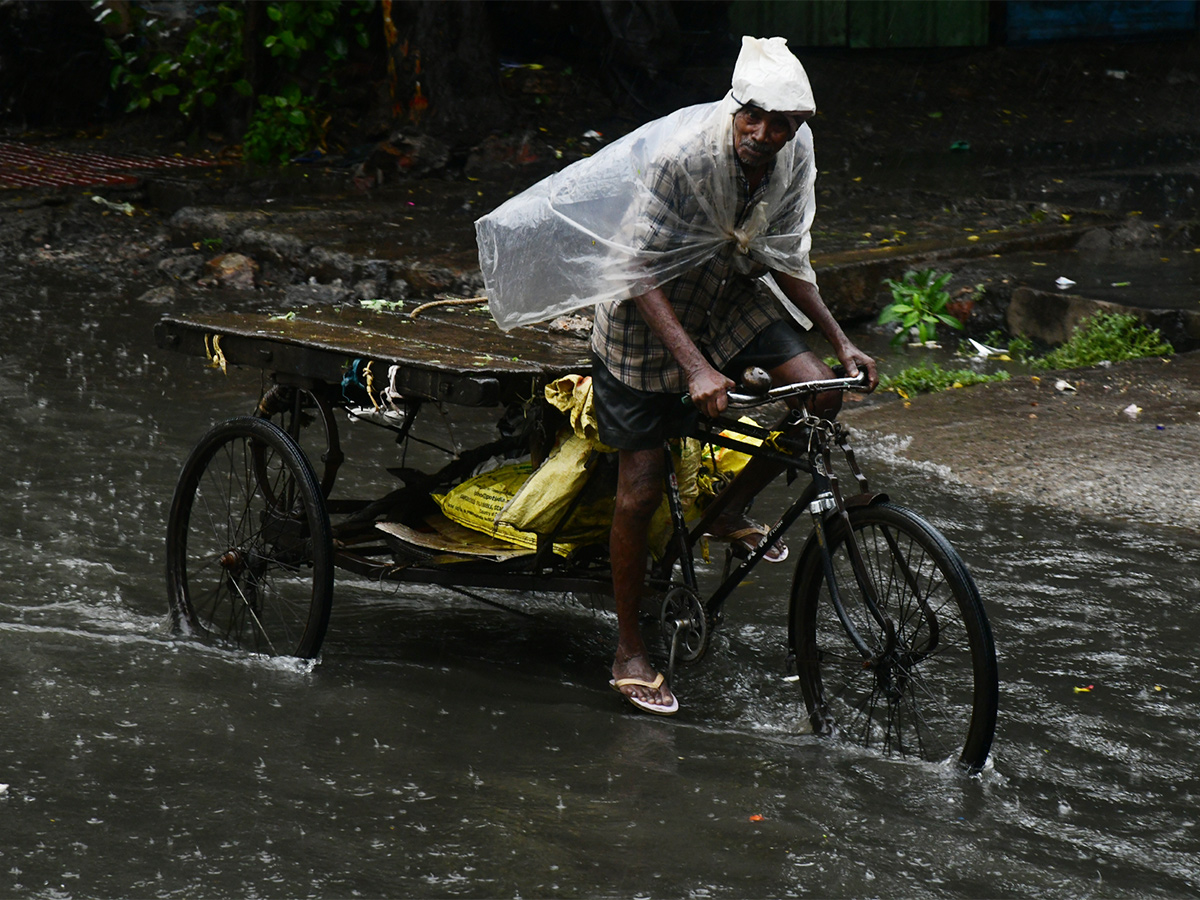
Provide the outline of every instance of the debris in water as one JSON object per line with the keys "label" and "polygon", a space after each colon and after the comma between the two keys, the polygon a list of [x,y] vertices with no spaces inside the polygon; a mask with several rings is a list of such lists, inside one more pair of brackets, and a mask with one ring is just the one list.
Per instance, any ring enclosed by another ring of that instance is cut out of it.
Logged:
{"label": "debris in water", "polygon": [[359,301],[361,307],[372,311],[379,312],[389,310],[394,311],[398,311],[402,309],[405,301],[401,300],[371,299],[364,299]]}
{"label": "debris in water", "polygon": [[1001,356],[1006,354],[1005,350],[988,346],[972,338],[967,337],[969,342],[975,350],[977,358],[985,359],[991,356]]}
{"label": "debris in water", "polygon": [[1136,420],[1142,411],[1142,408],[1132,403],[1121,411],[1132,420]]}
{"label": "debris in water", "polygon": [[1054,386],[1057,391],[1062,392],[1068,392],[1072,393],[1076,391],[1076,387],[1063,379],[1058,379]]}
{"label": "debris in water", "polygon": [[1074,686],[1074,693],[1081,693],[1092,692],[1094,689],[1094,685],[1087,685],[1086,687],[1080,686]]}
{"label": "debris in water", "polygon": [[754,822],[759,822],[763,821],[764,817],[760,814],[754,814],[749,817],[749,821]]}
{"label": "debris in water", "polygon": [[1055,282],[1060,290],[1064,290],[1076,284],[1076,282],[1064,276],[1060,276]]}
{"label": "debris in water", "polygon": [[574,335],[583,339],[590,337],[592,326],[592,320],[584,316],[572,315],[566,315],[553,320],[547,327],[553,331],[559,331]]}
{"label": "debris in water", "polygon": [[132,204],[127,202],[121,203],[116,203],[98,195],[93,195],[92,200],[108,209],[129,216],[133,216],[135,209]]}
{"label": "debris in water", "polygon": [[255,288],[255,275],[259,267],[255,261],[241,253],[229,252],[213,258],[205,263],[206,275],[197,282],[203,286],[217,285],[234,289],[249,290]]}

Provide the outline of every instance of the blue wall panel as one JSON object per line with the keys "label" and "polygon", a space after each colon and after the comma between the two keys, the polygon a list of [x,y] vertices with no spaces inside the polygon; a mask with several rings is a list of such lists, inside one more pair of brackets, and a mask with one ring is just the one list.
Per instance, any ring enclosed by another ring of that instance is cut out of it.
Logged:
{"label": "blue wall panel", "polygon": [[1005,7],[1007,17],[1006,38],[1008,44],[1032,43],[1068,39],[1138,37],[1195,32],[1198,26],[1197,3],[1192,0],[1009,0]]}

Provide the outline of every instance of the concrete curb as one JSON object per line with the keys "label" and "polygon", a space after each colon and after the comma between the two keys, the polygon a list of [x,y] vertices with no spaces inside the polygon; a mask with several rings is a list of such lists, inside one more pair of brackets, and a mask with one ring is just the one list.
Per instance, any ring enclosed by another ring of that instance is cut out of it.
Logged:
{"label": "concrete curb", "polygon": [[836,317],[850,321],[866,319],[875,315],[880,307],[875,298],[885,278],[898,278],[905,270],[927,268],[936,263],[1039,250],[1058,250],[1071,248],[1085,234],[1110,223],[1093,223],[981,236],[978,241],[961,240],[950,243],[930,241],[907,245],[813,255],[812,261],[817,273],[822,295]]}
{"label": "concrete curb", "polygon": [[1009,332],[1034,338],[1049,344],[1060,344],[1068,340],[1082,320],[1100,311],[1136,316],[1146,326],[1157,329],[1177,350],[1184,351],[1200,348],[1200,310],[1170,309],[1125,305],[1074,294],[1056,293],[1021,287],[1014,291],[1007,313]]}

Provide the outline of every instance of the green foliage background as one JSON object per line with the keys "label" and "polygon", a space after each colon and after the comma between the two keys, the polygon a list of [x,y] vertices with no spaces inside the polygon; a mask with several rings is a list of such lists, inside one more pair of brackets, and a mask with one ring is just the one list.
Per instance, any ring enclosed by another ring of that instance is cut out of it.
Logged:
{"label": "green foliage background", "polygon": [[[368,14],[375,6],[374,0],[310,0],[267,3],[265,22],[250,39],[264,50],[253,84],[247,76],[245,5],[227,2],[203,7],[184,35],[174,34],[166,22],[138,6],[131,6],[132,30],[124,39],[105,41],[113,62],[110,84],[125,93],[127,113],[159,106],[190,122],[220,104],[253,99],[254,109],[244,136],[243,153],[247,160],[260,163],[281,163],[322,142],[329,117],[325,106],[336,87],[338,70],[349,58],[353,46],[369,46]],[[115,12],[97,0],[93,4],[99,22]]]}

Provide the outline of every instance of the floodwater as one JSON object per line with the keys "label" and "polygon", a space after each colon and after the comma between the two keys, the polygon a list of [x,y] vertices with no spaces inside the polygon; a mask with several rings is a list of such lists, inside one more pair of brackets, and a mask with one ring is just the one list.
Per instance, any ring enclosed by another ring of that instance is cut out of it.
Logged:
{"label": "floodwater", "polygon": [[734,596],[712,653],[675,680],[684,709],[674,721],[634,715],[606,685],[615,623],[608,613],[563,597],[497,597],[531,614],[512,614],[435,588],[382,588],[347,577],[338,583],[331,631],[316,665],[211,651],[172,635],[167,624],[163,551],[166,511],[182,459],[210,422],[252,410],[259,374],[224,376],[200,361],[156,350],[151,327],[164,308],[139,306],[129,293],[11,268],[0,276],[0,414],[8,441],[0,461],[9,493],[0,513],[0,784],[0,895],[19,897],[656,897],[907,896],[1177,897],[1199,893],[1200,706],[1195,636],[1200,626],[1200,539],[1195,535],[1082,521],[1046,509],[999,505],[939,483],[935,469],[905,468],[863,448],[874,483],[935,521],[962,551],[986,600],[1001,657],[1001,712],[991,763],[977,778],[934,765],[889,760],[807,734],[797,689],[783,679],[788,565],[771,567]]}

